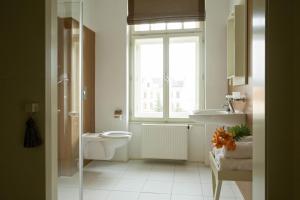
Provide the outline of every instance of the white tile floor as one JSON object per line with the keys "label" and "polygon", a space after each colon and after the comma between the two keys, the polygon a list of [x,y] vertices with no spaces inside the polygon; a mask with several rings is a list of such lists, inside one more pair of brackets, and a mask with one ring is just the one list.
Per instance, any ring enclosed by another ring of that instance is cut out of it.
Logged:
{"label": "white tile floor", "polygon": [[[210,169],[199,163],[189,163],[146,161],[133,160],[126,163],[97,161],[94,161],[84,168],[84,200],[212,200],[211,174]],[[59,178],[59,200],[78,200],[78,175],[71,178]],[[241,200],[243,199],[235,183],[231,182],[224,182],[222,187],[221,200]]]}

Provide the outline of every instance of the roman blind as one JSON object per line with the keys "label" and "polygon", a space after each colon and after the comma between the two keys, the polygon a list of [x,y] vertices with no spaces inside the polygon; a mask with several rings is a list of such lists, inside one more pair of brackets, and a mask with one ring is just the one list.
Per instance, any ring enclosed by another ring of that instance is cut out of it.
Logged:
{"label": "roman blind", "polygon": [[178,22],[187,21],[205,21],[205,0],[128,0],[128,14],[127,21],[129,25],[138,24],[148,23],[171,22],[180,21]]}

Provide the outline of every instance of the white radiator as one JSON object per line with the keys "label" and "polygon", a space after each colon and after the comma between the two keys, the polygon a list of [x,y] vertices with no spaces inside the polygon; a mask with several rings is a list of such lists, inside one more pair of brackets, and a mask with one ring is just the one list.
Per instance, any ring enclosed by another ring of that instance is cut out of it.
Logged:
{"label": "white radiator", "polygon": [[142,157],[145,159],[165,159],[184,160],[188,160],[188,125],[182,124],[142,124]]}

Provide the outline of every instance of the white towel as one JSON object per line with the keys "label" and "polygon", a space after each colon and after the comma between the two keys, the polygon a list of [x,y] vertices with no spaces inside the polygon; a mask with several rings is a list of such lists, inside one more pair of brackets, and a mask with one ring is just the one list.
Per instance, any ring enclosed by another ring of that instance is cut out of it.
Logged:
{"label": "white towel", "polygon": [[219,159],[221,160],[217,161],[220,170],[241,170],[252,171],[252,159],[233,159],[221,158]]}
{"label": "white towel", "polygon": [[224,157],[224,147],[217,149],[219,148],[214,147],[213,149],[213,153],[217,161],[218,159],[219,161],[219,159]]}
{"label": "white towel", "polygon": [[252,142],[253,141],[253,137],[251,136],[246,136],[242,138],[241,139],[239,142]]}
{"label": "white towel", "polygon": [[226,158],[235,159],[251,159],[252,157],[253,147],[253,143],[251,142],[236,142],[236,149],[232,151],[227,150],[226,148],[223,148],[224,157]]}

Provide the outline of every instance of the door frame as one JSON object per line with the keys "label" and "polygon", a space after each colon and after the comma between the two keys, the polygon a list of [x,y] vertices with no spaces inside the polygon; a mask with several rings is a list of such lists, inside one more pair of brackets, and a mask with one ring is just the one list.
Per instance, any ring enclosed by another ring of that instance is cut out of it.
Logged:
{"label": "door frame", "polygon": [[266,47],[266,33],[268,29],[266,22],[268,15],[267,10],[268,4],[267,0],[253,0],[253,7],[252,40],[252,48],[256,50],[252,52],[252,56],[251,61],[253,68],[253,136],[253,166],[252,199],[266,199],[267,192],[266,188],[266,121],[266,64],[267,56]]}
{"label": "door frame", "polygon": [[45,129],[45,181],[46,179],[45,188],[45,200],[57,200],[57,179],[58,169],[57,165],[58,161],[57,148],[58,148],[57,141],[57,18],[56,20],[57,12],[57,0],[45,0],[45,54],[45,87]]}

